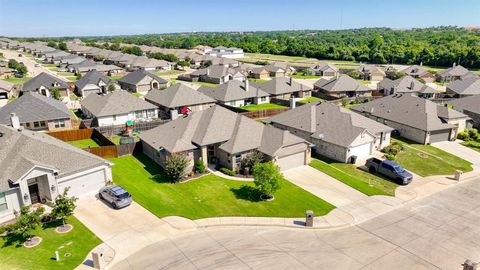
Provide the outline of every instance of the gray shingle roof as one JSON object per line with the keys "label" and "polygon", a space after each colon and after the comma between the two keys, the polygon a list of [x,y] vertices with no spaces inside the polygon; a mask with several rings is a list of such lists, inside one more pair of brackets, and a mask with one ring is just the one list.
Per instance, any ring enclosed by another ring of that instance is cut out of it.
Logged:
{"label": "gray shingle roof", "polygon": [[333,65],[326,62],[319,62],[312,67],[311,67],[313,70],[325,72],[326,71],[332,71],[336,72],[340,71]]}
{"label": "gray shingle roof", "polygon": [[162,78],[161,78],[154,74],[143,69],[139,69],[130,73],[124,77],[118,80],[120,82],[132,85],[136,85],[137,84],[143,79],[148,76],[156,80],[161,84],[166,84],[169,82]]}
{"label": "gray shingle roof", "polygon": [[234,69],[226,66],[220,65],[213,65],[206,68],[200,69],[191,73],[191,75],[198,76],[203,76],[205,75],[211,78],[221,78],[229,75],[233,75],[238,72]]}
{"label": "gray shingle roof", "polygon": [[304,140],[287,132],[270,127],[224,108],[220,106],[215,106],[202,111],[196,112],[185,118],[180,118],[158,127],[145,132],[139,136],[142,140],[158,150],[163,148],[172,153],[185,151],[195,149],[199,146],[203,146],[216,143],[220,143],[219,148],[231,154],[234,154],[246,151],[256,149],[270,156],[275,156],[283,147],[298,144],[307,144]]}
{"label": "gray shingle roof", "polygon": [[39,121],[43,121],[59,119],[68,119],[71,115],[67,107],[60,101],[32,92],[26,92],[22,96],[0,108],[0,124],[10,125],[10,114],[14,113],[19,117],[20,123]]}
{"label": "gray shingle roof", "polygon": [[427,85],[422,83],[416,79],[408,75],[403,77],[402,77],[393,81],[387,78],[384,79],[377,84],[377,89],[386,89],[390,90],[395,87],[395,92],[404,93],[422,93],[426,94],[433,93],[438,93],[440,92]]}
{"label": "gray shingle roof", "polygon": [[328,92],[344,92],[351,91],[362,92],[373,91],[370,88],[360,83],[356,80],[347,75],[342,75],[337,78],[333,78],[329,80],[323,78],[314,83],[314,86]]}
{"label": "gray shingle roof", "polygon": [[412,65],[402,70],[400,70],[400,73],[404,73],[409,75],[411,76],[418,77],[416,76],[421,77],[427,75],[433,75],[424,69],[420,66],[416,65]]}
{"label": "gray shingle roof", "polygon": [[53,89],[51,88],[57,87],[63,89],[68,88],[68,83],[65,81],[51,75],[44,72],[41,73],[25,83],[22,88],[23,93],[24,92],[29,91],[36,91],[42,86],[48,89]]}
{"label": "gray shingle roof", "polygon": [[0,169],[0,191],[4,191],[9,189],[9,180],[14,181],[21,177],[36,165],[54,169],[58,172],[59,176],[63,176],[98,166],[110,164],[109,162],[101,158],[42,133],[25,130],[20,132],[4,125],[0,125],[0,131],[3,135],[0,139]]}
{"label": "gray shingle roof", "polygon": [[278,95],[292,93],[300,91],[308,91],[312,90],[312,88],[298,82],[292,78],[288,77],[281,77],[277,78],[273,78],[269,81],[265,83],[251,83],[256,87],[272,95]]}
{"label": "gray shingle roof", "polygon": [[11,92],[14,88],[15,85],[12,83],[6,82],[8,81],[0,80],[0,91]]}
{"label": "gray shingle roof", "polygon": [[356,70],[362,73],[373,75],[381,75],[385,76],[385,72],[378,67],[374,65],[370,65],[366,64],[367,65],[362,65]]}
{"label": "gray shingle roof", "polygon": [[448,68],[448,69],[444,71],[439,74],[440,77],[462,77],[471,74],[471,72],[467,69],[460,65],[456,65],[456,66]]}
{"label": "gray shingle roof", "polygon": [[156,106],[133,95],[126,91],[122,90],[117,90],[103,96],[94,94],[89,95],[84,99],[80,102],[82,107],[83,107],[97,117],[125,114],[131,112],[140,110],[155,109]]}
{"label": "gray shingle roof", "polygon": [[174,108],[184,106],[189,106],[201,104],[211,103],[215,103],[216,100],[183,84],[177,83],[163,90],[154,89],[148,92],[145,96],[145,100],[150,101],[168,108]]}
{"label": "gray shingle roof", "polygon": [[279,124],[310,133],[313,138],[320,139],[324,141],[345,147],[349,147],[355,140],[359,136],[366,132],[374,136],[382,132],[389,132],[393,129],[389,127],[349,110],[326,102],[322,103],[315,102],[293,109],[270,118],[266,122]]}
{"label": "gray shingle roof", "polygon": [[476,95],[480,94],[480,78],[476,77],[470,77],[460,80],[456,80],[452,82],[447,85],[447,89],[454,92],[455,93],[461,95]]}
{"label": "gray shingle roof", "polygon": [[198,91],[216,100],[224,102],[232,101],[237,100],[241,100],[249,98],[269,96],[269,94],[256,87],[247,81],[248,85],[248,92],[245,88],[245,82],[237,81],[238,80],[233,80],[223,84],[216,87],[201,86],[197,91]]}
{"label": "gray shingle roof", "polygon": [[91,70],[81,78],[75,82],[75,86],[79,89],[83,89],[87,84],[94,84],[98,86],[100,81],[102,81],[106,84],[108,84],[111,80],[111,79],[99,72],[95,70]]}
{"label": "gray shingle roof", "polygon": [[399,123],[425,131],[440,130],[452,128],[455,126],[454,125],[446,124],[442,122],[439,116],[449,115],[443,112],[443,107],[429,100],[405,94],[397,94],[378,99],[362,104],[354,106],[351,110],[364,113],[369,113],[374,116]]}
{"label": "gray shingle roof", "polygon": [[480,114],[480,95],[473,95],[475,96],[471,96],[453,100],[454,101],[449,101],[449,104],[453,105],[454,110],[465,110],[478,114]]}

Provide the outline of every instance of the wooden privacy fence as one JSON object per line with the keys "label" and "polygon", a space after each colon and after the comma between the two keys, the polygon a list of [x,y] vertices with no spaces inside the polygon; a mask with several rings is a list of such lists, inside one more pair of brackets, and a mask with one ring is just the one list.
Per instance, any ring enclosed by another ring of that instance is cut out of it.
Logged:
{"label": "wooden privacy fence", "polygon": [[[136,131],[144,131],[152,129],[170,121],[171,120],[165,120],[160,119],[156,120],[147,122],[135,122],[133,125],[133,130]],[[94,128],[99,131],[99,132],[108,136],[117,135],[122,133],[125,129],[125,125],[112,125],[110,126],[106,126],[98,127]]]}
{"label": "wooden privacy fence", "polygon": [[277,109],[273,109],[256,111],[246,112],[240,113],[243,115],[250,118],[255,119],[265,118],[272,117],[279,114],[289,110],[289,108],[279,108]]}
{"label": "wooden privacy fence", "polygon": [[66,142],[70,141],[74,141],[88,139],[92,138],[92,135],[94,131],[93,129],[80,129],[76,130],[69,130],[53,132],[50,132],[47,134],[58,139]]}
{"label": "wooden privacy fence", "polygon": [[103,158],[114,158],[128,155],[132,155],[132,154],[141,152],[142,150],[142,146],[141,142],[135,142],[137,143],[133,143],[124,145],[117,145],[105,146],[86,148],[84,150],[93,154],[99,156]]}

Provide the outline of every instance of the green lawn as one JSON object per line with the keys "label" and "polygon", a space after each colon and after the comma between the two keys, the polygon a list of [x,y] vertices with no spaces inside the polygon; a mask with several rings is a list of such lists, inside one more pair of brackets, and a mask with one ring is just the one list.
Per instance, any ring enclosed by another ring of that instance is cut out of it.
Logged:
{"label": "green lawn", "polygon": [[27,81],[31,79],[31,77],[26,77],[28,76],[21,78],[17,78],[13,76],[11,76],[11,77],[3,79],[5,81],[16,84],[23,84]]}
{"label": "green lawn", "polygon": [[48,68],[51,67],[57,67],[57,64],[42,64],[43,66]]}
{"label": "green lawn", "polygon": [[96,147],[100,146],[95,140],[91,139],[83,139],[85,140],[69,141],[68,143],[76,147],[83,149],[89,147]]}
{"label": "green lawn", "polygon": [[123,187],[131,193],[135,201],[160,218],[171,215],[177,215],[192,219],[196,219],[219,216],[255,216],[278,217],[301,217],[305,215],[305,210],[313,210],[317,216],[326,214],[336,207],[285,180],[281,180],[281,188],[275,195],[275,200],[270,202],[259,201],[259,193],[255,190],[252,182],[245,182],[225,179],[212,174],[184,183],[171,184],[165,179],[159,166],[144,155],[109,159],[115,163],[113,167],[113,179],[115,183]]}
{"label": "green lawn", "polygon": [[257,83],[265,83],[269,81],[270,80],[260,79],[252,78],[248,78],[249,81]]}
{"label": "green lawn", "polygon": [[177,70],[170,70],[166,71],[161,71],[154,73],[159,76],[166,75],[176,75],[180,74],[185,73],[185,71]]}
{"label": "green lawn", "polygon": [[299,79],[320,79],[321,77],[322,76],[312,75],[306,75],[303,73],[298,73],[300,74],[295,74],[291,76],[292,78]]}
{"label": "green lawn", "polygon": [[57,74],[61,76],[75,76],[75,74],[71,72],[58,72]]}
{"label": "green lawn", "polygon": [[[121,137],[117,135],[113,135],[113,136],[108,137],[109,140],[116,145],[120,145],[120,139]],[[138,133],[134,133],[133,135],[135,139],[135,142],[138,142],[140,140],[138,136]]]}
{"label": "green lawn", "polygon": [[123,75],[111,75],[113,76],[109,76],[109,78],[116,80],[121,78],[125,76]]}
{"label": "green lawn", "polygon": [[312,96],[307,98],[306,98],[302,100],[298,100],[297,103],[302,104],[306,104],[319,101],[321,102],[325,100],[322,99],[317,97]]}
{"label": "green lawn", "polygon": [[464,172],[472,171],[471,163],[430,145],[419,144],[402,138],[392,138],[392,142],[397,141],[404,145],[404,150],[397,155],[395,162],[396,162],[406,169],[421,176],[442,175],[447,175],[454,174],[456,170],[460,170]]}
{"label": "green lawn", "polygon": [[191,82],[191,83],[200,85],[205,86],[216,87],[220,85],[218,84],[217,84],[206,82]]}
{"label": "green lawn", "polygon": [[66,77],[69,81],[74,82],[78,80],[78,77],[76,76],[69,76],[67,77]]}
{"label": "green lawn", "polygon": [[312,159],[310,166],[334,178],[359,191],[369,196],[376,195],[387,195],[394,196],[394,192],[398,185],[375,175],[359,169],[352,164],[347,164],[334,161],[323,157],[322,160],[316,159]]}
{"label": "green lawn", "polygon": [[[32,269],[39,270],[43,269],[47,270],[54,269],[73,269],[82,263],[84,259],[93,248],[102,242],[79,221],[76,218],[72,217],[67,221],[75,227],[71,232],[64,234],[59,234],[55,232],[53,227],[44,229],[38,228],[33,234],[42,238],[43,240],[39,245],[33,248],[26,248],[20,245],[16,242],[10,245],[5,237],[0,237],[0,269],[7,269],[11,270],[18,269]],[[60,255],[60,261],[54,261],[55,251],[59,251]],[[68,257],[64,257],[66,253],[72,254]]]}
{"label": "green lawn", "polygon": [[276,104],[269,103],[265,103],[263,104],[255,104],[243,106],[241,108],[248,111],[255,111],[266,110],[283,108],[287,108],[288,107]]}
{"label": "green lawn", "polygon": [[466,142],[462,142],[461,144],[470,148],[479,152],[480,152],[480,141],[464,141]]}

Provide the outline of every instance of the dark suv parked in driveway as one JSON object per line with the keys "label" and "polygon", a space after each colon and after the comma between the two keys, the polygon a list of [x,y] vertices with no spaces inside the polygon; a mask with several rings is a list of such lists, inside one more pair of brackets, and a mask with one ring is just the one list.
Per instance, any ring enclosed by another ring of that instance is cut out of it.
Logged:
{"label": "dark suv parked in driveway", "polygon": [[368,168],[369,172],[374,173],[378,173],[397,181],[398,184],[405,185],[409,184],[413,180],[413,175],[409,172],[402,168],[401,166],[394,162],[389,160],[380,160],[376,158],[371,158],[367,160],[367,161],[365,166]]}
{"label": "dark suv parked in driveway", "polygon": [[110,186],[106,186],[101,189],[99,193],[99,197],[103,200],[110,204],[113,208],[117,209],[125,207],[131,204],[132,200],[132,198],[130,194],[125,190],[119,186],[111,185]]}

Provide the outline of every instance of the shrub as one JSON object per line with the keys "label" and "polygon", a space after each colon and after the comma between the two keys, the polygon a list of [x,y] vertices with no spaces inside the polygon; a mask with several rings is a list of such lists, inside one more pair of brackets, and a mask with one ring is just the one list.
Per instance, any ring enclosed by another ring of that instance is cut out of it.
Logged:
{"label": "shrub", "polygon": [[234,176],[236,174],[235,171],[229,169],[224,167],[220,168],[220,171],[225,174],[230,176]]}
{"label": "shrub", "polygon": [[195,164],[195,170],[196,172],[202,174],[200,173],[204,173],[206,172],[206,168],[204,163],[202,159],[199,159]]}
{"label": "shrub", "polygon": [[280,187],[280,181],[283,177],[278,166],[271,161],[264,163],[257,163],[253,168],[254,183],[258,190],[264,195],[272,196]]}
{"label": "shrub", "polygon": [[361,72],[357,71],[351,71],[347,73],[347,75],[355,79],[363,79],[363,76]]}
{"label": "shrub", "polygon": [[[386,154],[387,159],[394,160],[396,155],[402,151],[404,150],[404,148],[402,144],[398,142],[392,142],[391,144],[383,148],[381,151],[382,152]],[[388,158],[388,156],[390,156],[394,158],[392,159]]]}
{"label": "shrub", "polygon": [[166,158],[165,165],[165,173],[172,183],[175,183],[179,181],[187,175],[187,167],[189,162],[187,158],[184,154],[174,153],[172,154]]}
{"label": "shrub", "polygon": [[240,167],[242,172],[244,172],[246,168],[249,168],[251,172],[251,170],[254,166],[254,165],[263,161],[264,157],[263,153],[260,152],[256,150],[254,150],[242,159]]}
{"label": "shrub", "polygon": [[39,226],[41,222],[41,217],[45,209],[41,207],[33,211],[30,210],[30,206],[21,206],[20,212],[17,216],[17,221],[11,228],[13,229],[14,233],[22,237],[22,239],[29,239],[31,236],[31,231],[35,230]]}
{"label": "shrub", "polygon": [[348,98],[344,97],[341,99],[341,103],[343,107],[347,106],[350,102],[350,100]]}
{"label": "shrub", "polygon": [[476,140],[478,137],[478,130],[474,128],[468,130],[468,134],[471,139]]}
{"label": "shrub", "polygon": [[76,206],[75,204],[78,198],[74,197],[68,197],[68,194],[69,188],[65,188],[64,192],[56,197],[53,203],[53,208],[51,212],[51,216],[56,220],[61,220],[63,225],[65,225],[65,221],[68,217],[72,215],[74,210],[75,210]]}
{"label": "shrub", "polygon": [[396,156],[392,154],[389,153],[384,156],[389,160],[394,161],[396,158]]}
{"label": "shrub", "polygon": [[470,140],[469,132],[465,131],[463,131],[457,134],[457,139],[463,140],[466,141]]}

